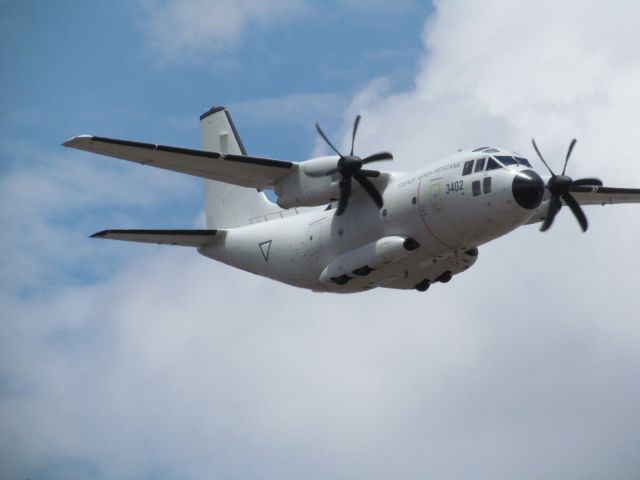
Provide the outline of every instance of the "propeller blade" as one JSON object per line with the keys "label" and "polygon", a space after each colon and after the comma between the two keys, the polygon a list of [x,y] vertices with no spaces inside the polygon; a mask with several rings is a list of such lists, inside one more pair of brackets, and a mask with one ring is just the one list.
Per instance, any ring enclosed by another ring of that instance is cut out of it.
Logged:
{"label": "propeller blade", "polygon": [[328,145],[341,157],[343,157],[343,156],[330,141],[324,133],[318,123],[315,124],[315,125],[318,132]]}
{"label": "propeller blade", "polygon": [[309,170],[304,172],[309,176],[314,177],[331,176],[339,173],[341,177],[339,185],[340,191],[340,196],[335,215],[342,215],[346,210],[352,190],[352,180],[354,177],[380,209],[383,205],[383,201],[382,196],[369,178],[375,178],[381,175],[380,171],[374,170],[362,169],[364,164],[373,162],[393,159],[393,155],[388,152],[380,152],[369,156],[364,159],[354,155],[355,145],[355,140],[361,119],[361,115],[357,115],[353,125],[351,147],[350,154],[346,157],[342,155],[325,134],[318,123],[315,124],[317,131],[323,139],[340,157],[335,167],[325,171],[314,171],[310,165]]}
{"label": "propeller blade", "polygon": [[560,210],[562,206],[562,204],[558,195],[552,195],[546,217],[543,224],[540,229],[540,231],[544,232],[548,230],[551,226],[556,216]]}
{"label": "propeller blade", "polygon": [[570,141],[561,176],[556,176],[547,164],[541,154],[536,144],[534,139],[532,139],[533,147],[540,158],[552,175],[547,184],[546,188],[551,194],[548,211],[540,230],[544,232],[550,228],[556,216],[562,207],[562,199],[572,212],[576,218],[583,232],[586,232],[588,228],[588,221],[580,205],[570,192],[575,191],[581,192],[588,191],[588,187],[601,187],[603,184],[601,180],[596,178],[584,178],[573,181],[571,178],[565,175],[569,159],[576,144],[577,140],[575,138]]}
{"label": "propeller blade", "polygon": [[541,160],[542,162],[550,172],[554,178],[556,176],[544,159],[537,146],[534,139],[532,137],[532,142],[534,149]]}
{"label": "propeller blade", "polygon": [[346,209],[351,193],[351,176],[344,176],[340,182],[340,195],[338,207],[335,215],[338,216],[342,215]]}
{"label": "propeller blade", "polygon": [[586,217],[582,209],[579,204],[575,199],[570,193],[562,193],[562,198],[573,213],[578,221],[583,231],[586,232],[588,228],[588,222]]}
{"label": "propeller blade", "polygon": [[573,149],[577,141],[574,137],[571,142],[568,149],[564,166],[562,173],[562,175],[565,175],[566,168]]}
{"label": "propeller blade", "polygon": [[374,185],[365,177],[358,172],[353,176],[356,180],[364,189],[369,195],[376,205],[381,209],[383,205],[383,201],[382,197]]}
{"label": "propeller blade", "polygon": [[393,156],[391,153],[387,152],[381,152],[369,156],[363,159],[361,163],[365,164],[377,161],[393,160]]}
{"label": "propeller blade", "polygon": [[351,150],[350,155],[353,156],[354,151],[354,147],[356,135],[360,121],[361,117],[360,115],[357,115],[355,119],[352,133],[352,137]]}
{"label": "propeller blade", "polygon": [[584,178],[576,180],[572,182],[572,188],[574,187],[585,186],[592,186],[599,187],[603,186],[603,182],[600,179],[596,178]]}

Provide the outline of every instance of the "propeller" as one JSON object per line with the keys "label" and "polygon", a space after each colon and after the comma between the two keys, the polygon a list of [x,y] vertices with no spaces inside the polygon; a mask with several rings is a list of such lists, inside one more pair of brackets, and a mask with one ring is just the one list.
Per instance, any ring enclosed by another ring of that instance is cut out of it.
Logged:
{"label": "propeller", "polygon": [[551,227],[556,216],[562,208],[562,199],[573,213],[584,233],[588,228],[588,222],[586,216],[579,204],[570,193],[573,187],[584,186],[590,186],[599,187],[603,185],[602,181],[596,178],[585,178],[574,180],[565,174],[568,162],[577,140],[573,139],[570,143],[561,175],[556,175],[546,162],[539,150],[534,139],[532,139],[532,143],[535,150],[542,162],[552,175],[546,186],[551,195],[546,217],[540,229],[543,233]]}
{"label": "propeller", "polygon": [[322,172],[313,173],[309,172],[309,176],[329,176],[338,173],[342,176],[339,184],[340,194],[336,215],[342,215],[348,204],[352,189],[352,179],[355,179],[371,198],[378,208],[382,208],[383,204],[383,198],[369,178],[374,178],[380,175],[380,171],[363,169],[363,165],[376,161],[393,160],[392,154],[387,152],[382,152],[371,155],[363,159],[354,154],[354,148],[355,140],[361,116],[357,115],[355,119],[352,134],[351,150],[349,155],[343,155],[331,142],[325,134],[317,122],[315,126],[318,132],[331,149],[337,153],[340,157],[335,168]]}

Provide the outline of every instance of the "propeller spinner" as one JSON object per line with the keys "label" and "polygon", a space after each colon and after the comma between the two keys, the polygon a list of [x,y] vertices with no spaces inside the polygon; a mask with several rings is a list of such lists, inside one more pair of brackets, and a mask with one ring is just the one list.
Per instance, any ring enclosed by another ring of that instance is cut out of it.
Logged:
{"label": "propeller spinner", "polygon": [[363,169],[363,165],[373,162],[393,159],[392,153],[382,152],[371,155],[363,159],[354,154],[354,149],[355,139],[361,117],[357,115],[354,122],[350,154],[346,156],[339,152],[324,133],[318,123],[315,125],[318,132],[331,149],[337,153],[340,157],[335,168],[311,176],[329,176],[338,173],[342,176],[339,184],[340,194],[336,215],[342,215],[347,207],[352,188],[352,178],[358,182],[371,198],[378,208],[382,208],[383,204],[383,200],[381,195],[373,184],[367,177],[374,178],[380,175],[380,171]]}
{"label": "propeller spinner", "polygon": [[573,139],[569,146],[561,175],[556,175],[545,161],[536,144],[534,139],[532,139],[533,146],[537,154],[552,176],[549,180],[546,187],[549,191],[551,195],[548,211],[540,230],[544,232],[550,228],[556,216],[562,207],[562,199],[573,213],[584,232],[588,229],[588,222],[586,216],[579,204],[570,193],[573,187],[580,186],[593,186],[598,187],[603,185],[602,181],[596,178],[586,178],[575,180],[565,174],[568,162],[577,140]]}

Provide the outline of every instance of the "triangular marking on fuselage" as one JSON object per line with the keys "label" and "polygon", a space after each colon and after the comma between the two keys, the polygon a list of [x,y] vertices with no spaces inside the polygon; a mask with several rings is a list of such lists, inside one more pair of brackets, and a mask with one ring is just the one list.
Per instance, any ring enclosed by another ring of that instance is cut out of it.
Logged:
{"label": "triangular marking on fuselage", "polygon": [[271,244],[273,240],[270,240],[259,243],[259,245],[260,249],[263,256],[263,257],[267,263],[268,262]]}

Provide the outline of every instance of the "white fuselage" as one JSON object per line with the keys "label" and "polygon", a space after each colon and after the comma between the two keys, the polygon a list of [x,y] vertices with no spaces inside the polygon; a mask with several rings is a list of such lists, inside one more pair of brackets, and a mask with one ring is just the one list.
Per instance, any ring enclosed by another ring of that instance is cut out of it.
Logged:
{"label": "white fuselage", "polygon": [[[539,203],[533,208],[524,208],[515,200],[513,190],[514,178],[532,170],[522,165],[511,165],[491,170],[463,172],[464,164],[487,155],[481,153],[460,152],[430,166],[412,172],[390,174],[383,192],[384,206],[380,211],[363,192],[355,192],[345,213],[336,217],[336,209],[314,209],[307,212],[227,230],[210,244],[198,250],[204,255],[244,270],[292,285],[317,291],[348,293],[366,290],[379,286],[410,289],[423,282],[447,281],[451,276],[465,270],[476,261],[478,246],[503,235],[526,223],[536,214]],[[339,257],[348,263],[350,254],[362,247],[388,237],[413,239],[418,246],[395,259],[379,262],[371,272],[361,276],[345,272],[354,277],[341,284],[334,280],[321,279],[324,270]]]}

